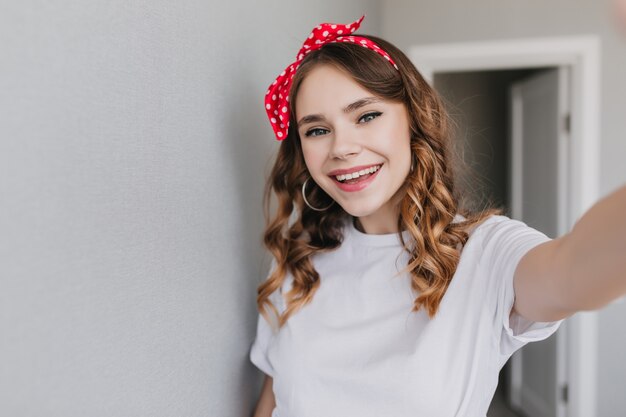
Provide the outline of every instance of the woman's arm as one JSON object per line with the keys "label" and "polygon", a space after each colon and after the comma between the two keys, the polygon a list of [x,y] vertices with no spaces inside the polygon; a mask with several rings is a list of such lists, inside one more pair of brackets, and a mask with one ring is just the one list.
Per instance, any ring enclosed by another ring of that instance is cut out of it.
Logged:
{"label": "woman's arm", "polygon": [[273,378],[266,375],[261,392],[259,400],[257,404],[255,412],[253,417],[271,417],[272,412],[275,407],[275,399],[273,391]]}
{"label": "woman's arm", "polygon": [[514,278],[514,288],[516,297],[513,309],[524,317],[536,321],[555,321],[569,316],[578,311],[597,309],[626,294],[626,186],[623,186],[593,205],[579,220],[568,234],[537,246],[524,255],[517,266]]}

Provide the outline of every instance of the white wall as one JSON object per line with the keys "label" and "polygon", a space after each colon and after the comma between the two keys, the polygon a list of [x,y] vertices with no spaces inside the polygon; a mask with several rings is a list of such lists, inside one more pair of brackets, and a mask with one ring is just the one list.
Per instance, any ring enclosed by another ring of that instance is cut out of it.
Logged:
{"label": "white wall", "polygon": [[263,97],[268,85],[292,60],[311,28],[322,21],[349,22],[368,12],[363,32],[379,33],[376,0],[264,2],[242,1],[74,1],[40,2],[32,1],[4,2],[0,7],[0,348],[0,416],[244,416],[250,413],[257,396],[261,376],[247,360],[256,324],[256,285],[265,278],[266,261],[261,241],[262,224],[261,197],[268,160],[277,146],[264,113]]}
{"label": "white wall", "polygon": [[[602,55],[601,127],[602,131],[600,170],[600,196],[605,195],[626,181],[626,167],[623,161],[626,154],[626,119],[624,115],[626,107],[626,83],[623,78],[626,71],[626,38],[619,32],[608,0],[598,0],[508,1],[476,0],[469,2],[462,2],[451,0],[381,0],[382,36],[407,50],[410,46],[423,44],[516,38],[596,34],[601,37]],[[608,306],[599,313],[599,335],[597,405],[597,415],[601,417],[620,417],[626,415],[626,398],[623,394],[626,377],[626,363],[623,352],[626,341],[626,302]]]}

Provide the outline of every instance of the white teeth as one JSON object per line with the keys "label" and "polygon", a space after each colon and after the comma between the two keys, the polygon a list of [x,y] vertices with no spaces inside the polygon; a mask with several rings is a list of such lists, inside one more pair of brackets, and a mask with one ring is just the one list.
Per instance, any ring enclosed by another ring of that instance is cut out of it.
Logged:
{"label": "white teeth", "polygon": [[335,176],[335,178],[339,181],[343,181],[358,178],[363,175],[368,174],[370,174],[376,172],[381,166],[382,165],[378,165],[372,167],[351,173],[347,174],[343,174]]}

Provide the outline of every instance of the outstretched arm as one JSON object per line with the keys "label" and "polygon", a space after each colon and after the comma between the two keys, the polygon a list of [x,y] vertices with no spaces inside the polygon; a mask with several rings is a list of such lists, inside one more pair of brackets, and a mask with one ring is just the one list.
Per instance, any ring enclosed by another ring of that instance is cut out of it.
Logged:
{"label": "outstretched arm", "polygon": [[538,245],[524,255],[517,266],[514,278],[514,286],[516,297],[513,308],[520,315],[534,321],[555,321],[569,316],[578,311],[597,309],[626,294],[626,186],[623,186],[596,203],[581,217],[570,232],[560,238]]}

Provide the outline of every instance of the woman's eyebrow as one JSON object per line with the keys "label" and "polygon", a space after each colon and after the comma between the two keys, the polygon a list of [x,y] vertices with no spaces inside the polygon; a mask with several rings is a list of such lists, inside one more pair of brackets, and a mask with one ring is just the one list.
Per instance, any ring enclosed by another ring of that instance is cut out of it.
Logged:
{"label": "woman's eyebrow", "polygon": [[313,123],[326,120],[325,119],[323,115],[318,114],[314,114],[312,115],[308,115],[303,117],[298,121],[297,126],[299,129],[303,124],[312,123]]}
{"label": "woman's eyebrow", "polygon": [[[381,101],[381,99],[377,97],[365,97],[347,105],[342,111],[345,113],[350,113],[355,111],[369,104],[376,103]],[[302,125],[308,123],[312,123],[321,121],[326,120],[324,116],[320,114],[313,114],[302,117],[297,123],[298,129]]]}
{"label": "woman's eyebrow", "polygon": [[377,97],[367,97],[360,99],[346,106],[343,110],[344,113],[349,113],[354,111],[369,104],[376,103],[381,101],[381,99]]}

